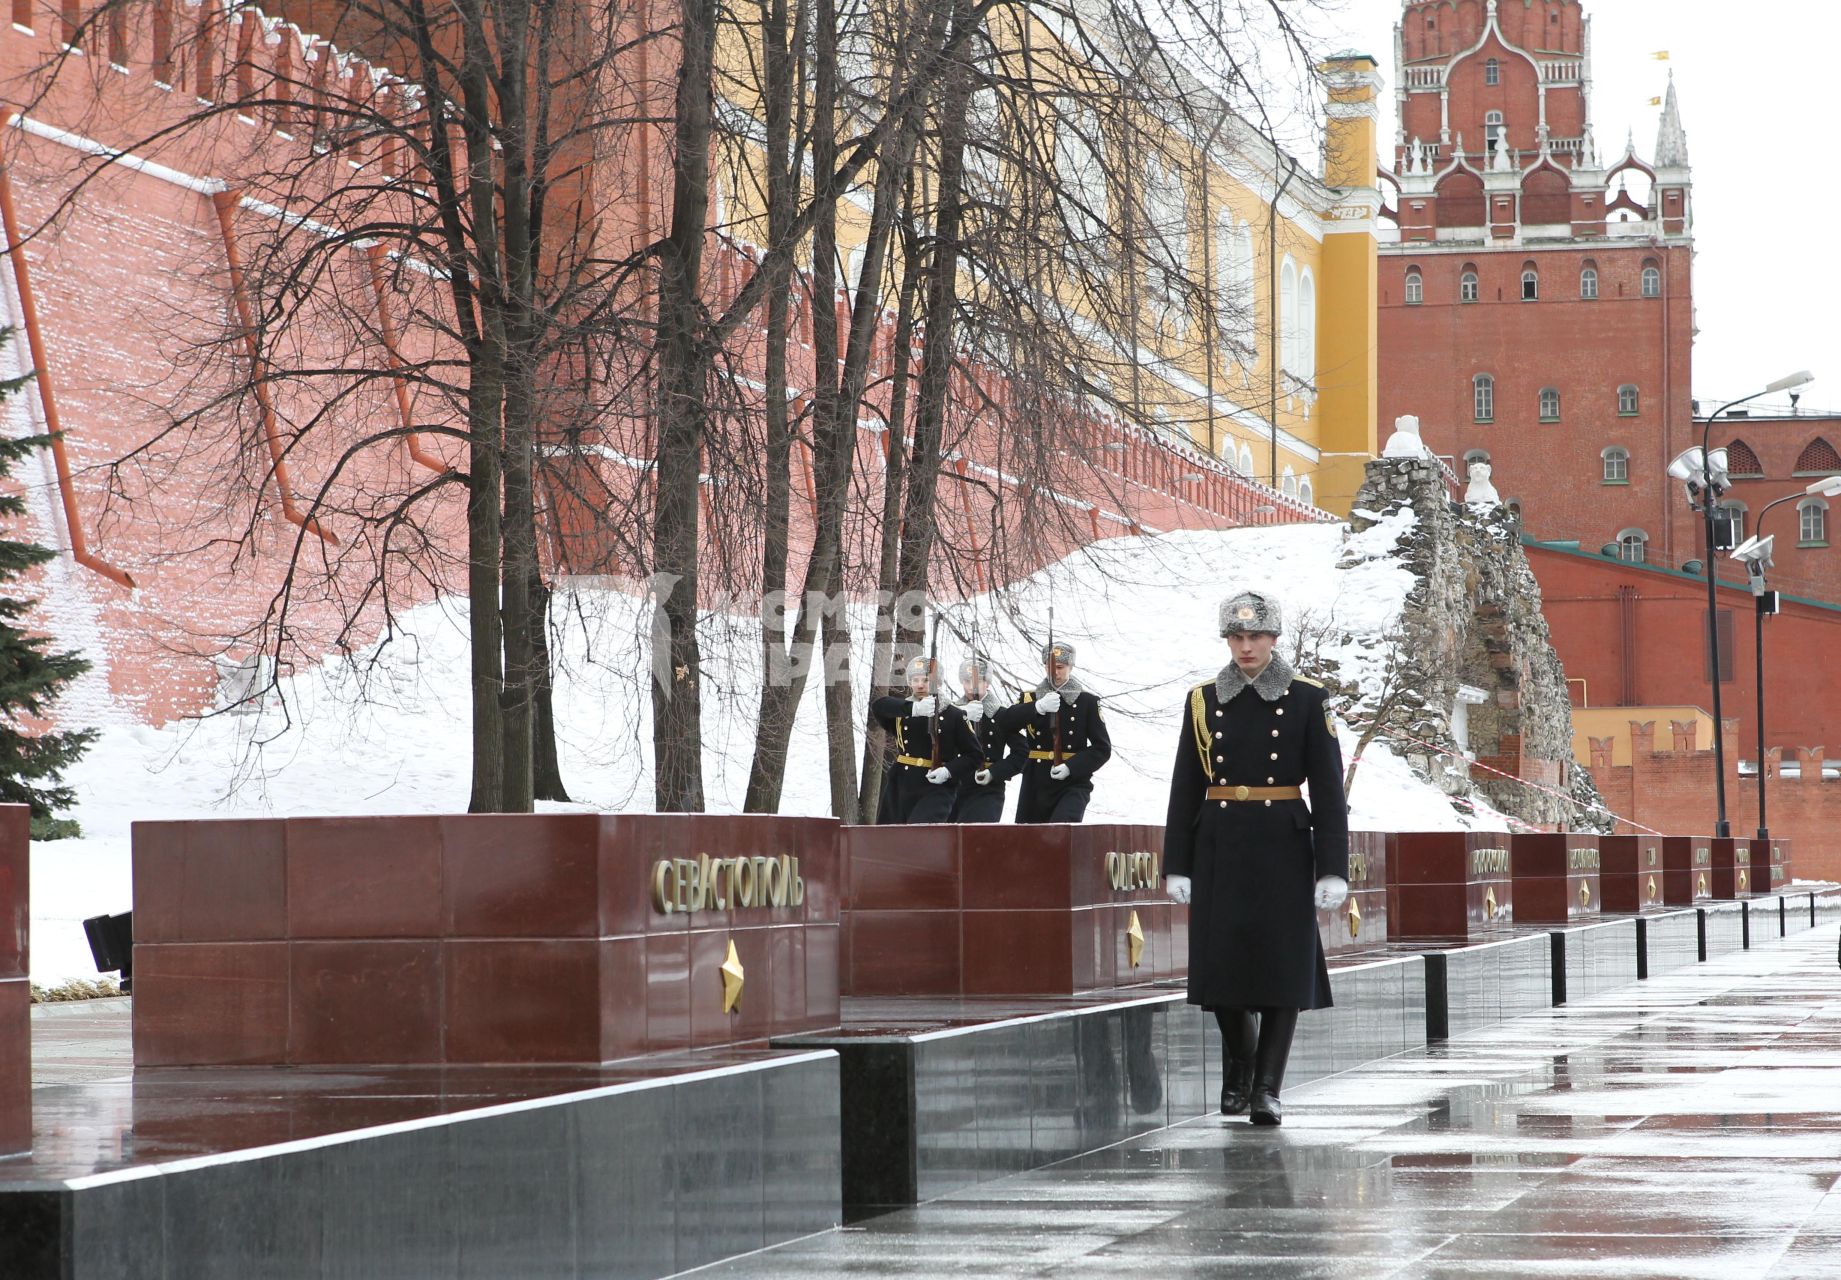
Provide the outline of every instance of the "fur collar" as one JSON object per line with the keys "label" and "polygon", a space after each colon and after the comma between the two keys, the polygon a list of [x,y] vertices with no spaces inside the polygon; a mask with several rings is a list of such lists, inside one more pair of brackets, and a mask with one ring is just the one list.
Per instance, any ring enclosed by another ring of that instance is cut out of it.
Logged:
{"label": "fur collar", "polygon": [[1046,679],[1039,683],[1034,691],[1037,699],[1050,692],[1057,692],[1062,696],[1064,703],[1070,703],[1085,690],[1078,677],[1072,675],[1059,686],[1054,686]]}
{"label": "fur collar", "polygon": [[1222,669],[1216,680],[1216,692],[1220,703],[1224,705],[1243,690],[1250,686],[1261,700],[1272,703],[1284,695],[1295,677],[1295,670],[1282,656],[1275,652],[1267,666],[1256,679],[1250,681],[1232,661]]}

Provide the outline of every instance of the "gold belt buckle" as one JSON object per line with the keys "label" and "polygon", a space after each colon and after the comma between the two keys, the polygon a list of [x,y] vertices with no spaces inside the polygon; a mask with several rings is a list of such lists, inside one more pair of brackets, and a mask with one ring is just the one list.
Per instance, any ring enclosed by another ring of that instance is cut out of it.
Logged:
{"label": "gold belt buckle", "polygon": [[1245,785],[1240,785],[1235,788],[1235,799],[1242,801],[1248,800],[1249,792],[1249,788]]}

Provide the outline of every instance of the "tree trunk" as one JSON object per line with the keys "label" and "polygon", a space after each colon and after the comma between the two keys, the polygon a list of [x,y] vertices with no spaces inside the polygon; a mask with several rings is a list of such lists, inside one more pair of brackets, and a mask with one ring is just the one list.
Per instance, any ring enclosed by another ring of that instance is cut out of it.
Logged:
{"label": "tree trunk", "polygon": [[533,752],[532,769],[533,799],[560,802],[570,801],[560,770],[556,741],[551,658],[548,639],[550,592],[534,562],[530,566],[530,583],[528,593],[530,616],[530,633],[533,645]]}
{"label": "tree trunk", "polygon": [[701,335],[700,277],[709,201],[713,39],[716,13],[715,0],[689,0],[680,6],[680,67],[674,110],[673,199],[670,231],[659,249],[658,386],[655,469],[654,590],[657,611],[654,630],[653,738],[655,769],[654,799],[657,811],[700,812],[704,809],[700,715],[700,654],[696,629],[699,586],[699,490],[709,357]]}
{"label": "tree trunk", "polygon": [[[793,440],[789,420],[785,353],[789,316],[787,271],[779,268],[767,294],[765,340],[765,498],[762,574],[761,687],[758,706],[756,741],[743,808],[746,813],[776,813],[784,779],[786,751],[796,710],[790,699],[791,683],[785,660],[788,610],[785,595],[790,549],[790,471]],[[797,159],[791,155],[792,56],[787,45],[786,0],[766,0],[763,7],[768,242],[779,243],[795,215]]]}
{"label": "tree trunk", "polygon": [[502,383],[497,363],[484,352],[474,362],[469,392],[468,571],[472,697],[472,779],[469,812],[499,812],[503,806],[501,622],[499,591],[499,566],[501,551],[499,466],[498,462]]}

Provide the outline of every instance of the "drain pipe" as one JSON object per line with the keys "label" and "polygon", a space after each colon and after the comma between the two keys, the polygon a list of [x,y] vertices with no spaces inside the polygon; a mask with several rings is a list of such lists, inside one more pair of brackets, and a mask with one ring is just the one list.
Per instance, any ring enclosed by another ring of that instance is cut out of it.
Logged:
{"label": "drain pipe", "polygon": [[8,159],[0,142],[0,224],[3,224],[24,326],[35,369],[35,380],[54,463],[72,556],[77,563],[132,591],[136,585],[131,575],[90,552],[80,523],[72,477],[58,412],[51,373],[37,313],[29,268],[19,233]]}
{"label": "drain pipe", "polygon": [[427,452],[422,445],[419,433],[413,430],[413,417],[407,383],[402,374],[403,364],[398,349],[398,339],[388,304],[388,295],[382,265],[388,254],[381,243],[374,243],[367,248],[367,260],[377,301],[380,332],[388,356],[392,383],[402,425],[405,430],[409,456],[416,463],[439,474],[446,474],[450,469],[440,458]]}
{"label": "drain pipe", "polygon": [[1275,190],[1268,210],[1269,344],[1269,487],[1279,489],[1277,469],[1278,437],[1279,430],[1277,420],[1278,388],[1282,355],[1279,343],[1280,328],[1279,303],[1279,263],[1276,245],[1276,227],[1279,203],[1285,192],[1300,170],[1297,161],[1280,150],[1274,137],[1275,155],[1275,179],[1277,175],[1277,163],[1282,160],[1290,168],[1284,180]]}

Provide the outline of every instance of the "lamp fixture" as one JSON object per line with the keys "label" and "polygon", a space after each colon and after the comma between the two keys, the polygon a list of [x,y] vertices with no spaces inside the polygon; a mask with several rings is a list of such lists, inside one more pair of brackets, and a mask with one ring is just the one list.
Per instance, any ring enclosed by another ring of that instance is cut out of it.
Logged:
{"label": "lamp fixture", "polygon": [[1814,380],[1814,374],[1804,369],[1768,384],[1765,388],[1765,393],[1771,393],[1788,390],[1806,385]]}
{"label": "lamp fixture", "polygon": [[1679,454],[1668,466],[1667,474],[1676,480],[1698,485],[1704,467],[1705,457],[1703,450],[1697,446],[1693,446]]}

